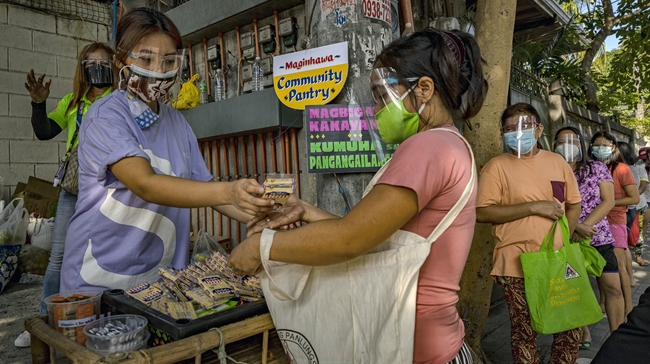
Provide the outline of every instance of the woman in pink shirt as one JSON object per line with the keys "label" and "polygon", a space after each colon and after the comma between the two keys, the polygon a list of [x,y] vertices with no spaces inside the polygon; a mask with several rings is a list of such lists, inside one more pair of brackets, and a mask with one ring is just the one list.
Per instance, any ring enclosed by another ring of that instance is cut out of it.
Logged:
{"label": "woman in pink shirt", "polygon": [[[377,58],[371,78],[375,103],[375,115],[381,139],[392,144],[400,144],[383,174],[371,191],[345,217],[338,217],[296,199],[294,209],[279,219],[263,225],[274,229],[295,221],[307,221],[309,225],[294,230],[276,232],[270,254],[270,260],[313,266],[332,265],[353,259],[376,247],[401,228],[427,238],[460,197],[468,184],[474,167],[470,152],[462,139],[448,131],[458,132],[453,122],[454,116],[466,119],[476,114],[482,105],[487,89],[487,83],[482,75],[480,51],[474,38],[467,33],[456,31],[450,32],[428,29],[397,40],[387,46]],[[426,260],[419,271],[413,359],[414,363],[472,363],[468,348],[464,342],[464,327],[455,307],[459,283],[470,248],[475,224],[475,191],[454,222],[433,244]],[[253,273],[260,267],[260,234],[253,234],[233,251],[229,265],[242,272]],[[449,130],[432,132],[432,128]]]}

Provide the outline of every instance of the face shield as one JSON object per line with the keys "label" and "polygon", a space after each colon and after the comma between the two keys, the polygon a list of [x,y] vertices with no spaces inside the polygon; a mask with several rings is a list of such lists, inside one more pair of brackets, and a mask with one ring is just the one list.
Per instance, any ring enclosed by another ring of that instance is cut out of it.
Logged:
{"label": "face shield", "polygon": [[582,151],[580,137],[572,133],[567,133],[563,135],[560,135],[556,138],[554,148],[556,153],[562,155],[567,162],[570,163],[578,162],[582,160]]}
{"label": "face shield", "polygon": [[502,127],[501,131],[504,139],[504,143],[511,153],[515,155],[519,158],[527,156],[532,156],[537,140],[535,133],[539,125],[533,116],[526,115],[517,115],[506,120],[506,124]]}
{"label": "face shield", "polygon": [[113,62],[110,55],[105,52],[94,52],[87,54],[85,60],[81,62],[87,82],[93,86],[99,88],[103,88],[111,86],[114,80],[113,67]]}
{"label": "face shield", "polygon": [[162,99],[164,102],[167,97],[178,93],[173,89],[181,82],[176,82],[180,75],[180,71],[184,57],[185,49],[175,50],[166,50],[154,47],[144,46],[137,50],[127,52],[127,64],[120,73],[120,77],[123,77],[124,70],[128,69],[128,79],[121,79],[120,82],[126,82],[126,86],[128,90],[143,101],[147,102],[151,102]]}

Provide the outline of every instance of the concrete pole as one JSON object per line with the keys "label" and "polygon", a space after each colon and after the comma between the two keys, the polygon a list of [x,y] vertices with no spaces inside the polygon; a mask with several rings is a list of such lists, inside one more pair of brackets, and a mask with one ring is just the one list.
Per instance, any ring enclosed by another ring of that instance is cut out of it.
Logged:
{"label": "concrete pole", "polygon": [[[507,104],[510,73],[512,46],[517,0],[478,0],[475,20],[476,26],[476,38],[480,46],[484,62],[483,69],[490,88],[483,106],[478,115],[471,119],[472,131],[465,127],[465,135],[473,149],[479,171],[489,160],[502,152],[502,139],[500,133],[500,116]],[[460,285],[459,300],[458,306],[461,317],[467,320],[466,329],[466,340],[473,350],[483,356],[480,344],[485,323],[488,315],[493,281],[490,275],[494,245],[490,224],[477,224],[472,247]]]}
{"label": "concrete pole", "polygon": [[[392,40],[392,31],[390,25],[382,21],[367,18],[362,14],[362,1],[350,1],[356,5],[345,6],[335,9],[322,9],[322,2],[317,0],[306,0],[305,5],[305,15],[308,23],[313,9],[310,40],[311,48],[347,41],[348,45],[349,70],[346,86],[332,104],[347,104],[351,98],[350,92],[352,84],[358,79],[368,79],[377,54]],[[302,179],[302,185],[308,187],[302,189],[302,198],[329,212],[342,216],[345,210],[344,200],[333,174],[308,174],[304,173]],[[361,199],[363,191],[373,175],[369,173],[359,173],[355,174],[337,174],[345,192],[352,206]],[[304,172],[308,164],[304,154],[301,158],[301,167]],[[305,139],[304,131],[300,131],[301,147]]]}

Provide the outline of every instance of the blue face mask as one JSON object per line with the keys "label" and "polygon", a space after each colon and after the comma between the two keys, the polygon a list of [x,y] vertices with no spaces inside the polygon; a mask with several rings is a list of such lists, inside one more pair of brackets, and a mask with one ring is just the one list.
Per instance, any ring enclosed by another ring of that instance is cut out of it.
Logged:
{"label": "blue face mask", "polygon": [[537,140],[535,137],[535,129],[532,128],[527,130],[522,130],[520,139],[517,137],[518,133],[517,131],[505,133],[503,135],[505,144],[508,148],[514,152],[519,156],[526,154],[532,151],[533,147],[537,144]]}
{"label": "blue face mask", "polygon": [[592,153],[594,157],[601,161],[605,161],[606,160],[611,156],[612,152],[612,147],[602,146],[598,146],[596,147],[592,147]]}
{"label": "blue face mask", "polygon": [[121,91],[127,98],[130,110],[133,117],[136,122],[141,129],[145,129],[155,122],[159,117],[159,115],[153,112],[149,106],[142,101],[123,90]]}

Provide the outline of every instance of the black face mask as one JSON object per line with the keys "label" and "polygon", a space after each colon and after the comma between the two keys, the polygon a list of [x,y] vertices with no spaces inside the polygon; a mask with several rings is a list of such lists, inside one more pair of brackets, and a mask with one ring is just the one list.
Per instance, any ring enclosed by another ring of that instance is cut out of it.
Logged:
{"label": "black face mask", "polygon": [[97,64],[95,65],[91,65],[85,68],[85,75],[88,82],[93,86],[99,88],[104,88],[113,85],[113,71],[111,67]]}

